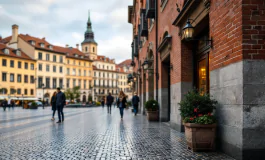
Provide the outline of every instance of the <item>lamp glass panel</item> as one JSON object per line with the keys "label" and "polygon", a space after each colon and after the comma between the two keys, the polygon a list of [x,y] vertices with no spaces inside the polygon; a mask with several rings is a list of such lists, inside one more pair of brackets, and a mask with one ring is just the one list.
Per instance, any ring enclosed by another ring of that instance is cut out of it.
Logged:
{"label": "lamp glass panel", "polygon": [[184,31],[184,37],[185,39],[189,39],[193,38],[194,28],[186,28]]}

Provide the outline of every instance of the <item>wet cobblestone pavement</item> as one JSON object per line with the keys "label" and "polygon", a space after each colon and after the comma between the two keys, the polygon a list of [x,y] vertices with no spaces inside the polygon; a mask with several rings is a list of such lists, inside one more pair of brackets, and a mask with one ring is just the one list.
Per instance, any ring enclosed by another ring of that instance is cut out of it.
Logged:
{"label": "wet cobblestone pavement", "polygon": [[170,128],[164,123],[159,123],[155,122],[151,123],[147,121],[145,116],[139,115],[135,117],[129,110],[126,110],[123,121],[120,120],[118,108],[113,108],[112,114],[107,114],[106,106],[104,109],[100,108],[65,109],[65,122],[61,124],[57,124],[49,119],[51,112],[48,107],[44,110],[40,109],[34,111],[18,109],[10,110],[7,112],[0,111],[0,160],[31,160],[46,159],[50,160],[57,159],[65,159],[82,160],[86,159],[97,160],[120,159],[164,160],[168,159],[181,160],[231,160],[233,159],[219,152],[202,152],[194,153],[186,148],[184,135]]}

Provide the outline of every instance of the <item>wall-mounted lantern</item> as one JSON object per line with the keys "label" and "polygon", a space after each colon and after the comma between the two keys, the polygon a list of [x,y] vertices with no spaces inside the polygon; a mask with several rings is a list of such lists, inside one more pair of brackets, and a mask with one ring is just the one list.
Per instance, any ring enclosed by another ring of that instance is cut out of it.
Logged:
{"label": "wall-mounted lantern", "polygon": [[192,19],[188,19],[187,22],[188,23],[184,26],[183,31],[184,38],[187,40],[189,40],[193,39],[194,29],[195,28],[191,25],[190,20]]}

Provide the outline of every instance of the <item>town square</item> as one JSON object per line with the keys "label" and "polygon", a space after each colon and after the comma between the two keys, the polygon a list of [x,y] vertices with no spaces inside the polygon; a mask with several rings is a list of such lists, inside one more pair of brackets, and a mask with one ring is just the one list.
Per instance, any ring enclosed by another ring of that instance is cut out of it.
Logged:
{"label": "town square", "polygon": [[265,160],[265,153],[265,15],[265,0],[93,0],[0,0],[0,160],[87,160],[109,160],[114,159],[145,160]]}

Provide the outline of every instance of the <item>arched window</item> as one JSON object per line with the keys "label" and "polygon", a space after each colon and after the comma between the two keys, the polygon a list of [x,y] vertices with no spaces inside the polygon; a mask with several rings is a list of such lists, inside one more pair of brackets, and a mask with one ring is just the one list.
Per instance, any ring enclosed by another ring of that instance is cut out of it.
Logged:
{"label": "arched window", "polygon": [[86,53],[88,49],[86,46],[85,49]]}
{"label": "arched window", "polygon": [[95,47],[93,47],[93,52],[95,52]]}

